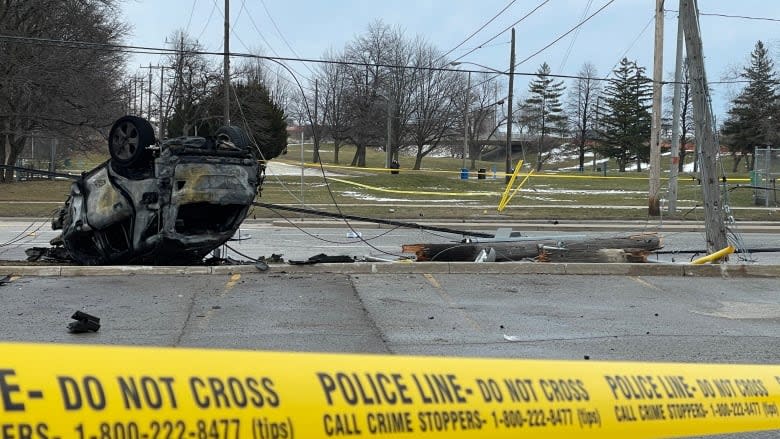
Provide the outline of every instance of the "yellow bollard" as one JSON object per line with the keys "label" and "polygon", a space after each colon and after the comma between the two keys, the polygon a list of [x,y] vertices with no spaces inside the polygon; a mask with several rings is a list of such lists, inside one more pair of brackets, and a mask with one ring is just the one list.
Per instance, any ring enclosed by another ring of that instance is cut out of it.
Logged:
{"label": "yellow bollard", "polygon": [[720,259],[730,254],[734,253],[735,249],[733,246],[730,245],[725,248],[706,256],[693,260],[690,264],[696,265],[700,265],[708,262],[712,262]]}

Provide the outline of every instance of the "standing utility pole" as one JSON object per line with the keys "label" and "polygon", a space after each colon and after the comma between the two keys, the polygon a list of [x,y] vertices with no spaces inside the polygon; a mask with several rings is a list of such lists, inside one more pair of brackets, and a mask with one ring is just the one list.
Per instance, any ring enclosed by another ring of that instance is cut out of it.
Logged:
{"label": "standing utility pole", "polygon": [[139,87],[140,105],[138,112],[138,116],[141,117],[143,116],[144,100],[144,89],[145,83],[142,76],[138,76],[137,79],[140,85]]}
{"label": "standing utility pole", "polygon": [[508,88],[507,132],[506,149],[505,178],[505,182],[509,183],[512,172],[512,127],[513,87],[515,56],[515,29],[512,27],[511,38],[510,67],[509,71]]}
{"label": "standing utility pole", "polygon": [[663,6],[664,0],[656,0],[655,17],[655,33],[654,56],[653,85],[652,117],[650,147],[650,169],[648,207],[648,214],[651,216],[660,216],[659,200],[660,184],[660,144],[661,122],[662,86],[663,76],[663,27],[664,23]]}
{"label": "standing utility pole", "polygon": [[696,0],[682,0],[680,14],[683,20],[684,33],[688,59],[689,75],[694,111],[696,142],[700,147],[697,158],[700,162],[705,221],[707,251],[711,253],[727,247],[726,231],[718,187],[718,181],[716,165],[718,160],[719,146],[716,141],[711,111],[708,96],[708,85],[706,79],[703,57],[703,52],[698,20],[698,9]]}
{"label": "standing utility pole", "polygon": [[[671,161],[668,194],[668,210],[670,214],[676,214],[678,180],[680,141],[681,86],[682,74],[683,46],[683,32],[681,12],[678,15],[678,22],[677,37],[674,85],[673,100],[673,110],[671,152]],[[681,1],[677,11],[682,11],[682,0]]]}
{"label": "standing utility pole", "polygon": [[463,151],[463,162],[462,169],[466,169],[466,157],[468,149],[469,141],[468,137],[469,129],[469,117],[468,113],[469,109],[469,104],[471,93],[470,89],[471,87],[471,72],[468,72],[467,77],[467,84],[466,93],[464,97],[464,128]]}
{"label": "standing utility pole", "polygon": [[315,79],[315,87],[314,110],[314,119],[312,123],[312,131],[314,142],[313,163],[320,163],[319,143],[318,124],[318,81],[319,80]]}
{"label": "standing utility pole", "polygon": [[229,8],[229,0],[225,0],[224,29],[224,58],[223,62],[224,88],[224,126],[230,126],[230,74],[229,41],[229,21],[230,17]]}
{"label": "standing utility pole", "polygon": [[392,162],[392,144],[391,140],[392,136],[392,123],[393,101],[386,97],[386,107],[387,113],[386,130],[387,132],[386,137],[386,161],[385,165],[386,169],[390,169]]}
{"label": "standing utility pole", "polygon": [[151,120],[152,112],[152,67],[150,62],[148,69],[149,67],[148,82],[148,105],[147,118]]}
{"label": "standing utility pole", "polygon": [[160,69],[160,79],[158,101],[158,113],[157,126],[158,130],[157,135],[158,140],[162,140],[164,138],[165,130],[165,115],[163,102],[164,84],[164,75],[165,69],[172,68],[164,65],[158,65],[154,66],[150,64],[148,67],[140,67],[149,69],[149,104],[149,118],[151,119],[152,114],[151,109],[152,69]]}

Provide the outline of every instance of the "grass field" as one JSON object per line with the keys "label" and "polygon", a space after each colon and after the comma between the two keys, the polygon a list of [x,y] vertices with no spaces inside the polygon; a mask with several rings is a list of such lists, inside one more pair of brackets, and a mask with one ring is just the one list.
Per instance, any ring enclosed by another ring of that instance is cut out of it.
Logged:
{"label": "grass field", "polygon": [[[461,159],[425,157],[421,171],[412,171],[413,157],[402,157],[400,174],[392,175],[383,169],[385,159],[383,151],[370,150],[367,154],[367,169],[348,166],[355,148],[342,147],[340,167],[332,163],[332,145],[323,145],[321,157],[329,176],[327,181],[320,175],[306,176],[301,186],[301,175],[267,175],[259,200],[270,203],[304,205],[331,212],[337,211],[333,204],[334,198],[344,213],[400,219],[438,218],[458,220],[503,219],[573,220],[580,219],[646,219],[647,213],[648,173],[631,171],[621,173],[610,169],[605,176],[588,165],[583,173],[563,169],[576,167],[577,159],[569,157],[547,164],[541,173],[532,176],[515,196],[504,211],[499,213],[496,208],[504,190],[503,162],[477,162],[476,167],[488,169],[486,180],[478,180],[473,170],[468,181],[460,178]],[[47,180],[0,185],[0,216],[46,216],[66,198],[70,183],[62,180]],[[702,210],[694,208],[701,203],[701,188],[691,174],[680,174],[678,188],[678,213],[672,217],[664,212],[664,217],[697,221],[703,219]],[[736,220],[775,220],[777,216],[765,210],[747,210],[738,208],[753,206],[753,190],[735,189],[728,192],[728,204],[735,209]],[[273,161],[300,166],[300,144],[290,144],[287,154]],[[729,175],[731,187],[747,183],[748,172]],[[258,217],[274,217],[276,213],[257,207],[251,215]],[[667,170],[662,177],[661,199],[667,196]],[[103,157],[90,157],[87,161],[92,165],[102,162]],[[311,145],[305,145],[305,160],[311,160]],[[668,157],[662,157],[662,169],[668,169]],[[528,169],[524,166],[516,184],[520,183]],[[724,158],[724,168],[731,170],[730,158]],[[494,165],[499,171],[494,179],[492,171]],[[604,206],[626,206],[616,210]],[[306,165],[317,169],[313,163]]]}

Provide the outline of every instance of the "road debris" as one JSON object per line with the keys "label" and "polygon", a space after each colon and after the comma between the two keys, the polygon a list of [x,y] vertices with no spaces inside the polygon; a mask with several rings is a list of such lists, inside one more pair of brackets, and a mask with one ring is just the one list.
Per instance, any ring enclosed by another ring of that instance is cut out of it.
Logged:
{"label": "road debris", "polygon": [[77,321],[68,324],[68,329],[70,333],[74,333],[97,332],[100,328],[100,318],[80,311],[76,311],[71,318]]}
{"label": "road debris", "polygon": [[288,261],[289,264],[294,265],[311,265],[319,263],[354,263],[355,259],[350,256],[342,255],[330,256],[322,253],[311,257],[305,261],[296,261],[292,260]]}

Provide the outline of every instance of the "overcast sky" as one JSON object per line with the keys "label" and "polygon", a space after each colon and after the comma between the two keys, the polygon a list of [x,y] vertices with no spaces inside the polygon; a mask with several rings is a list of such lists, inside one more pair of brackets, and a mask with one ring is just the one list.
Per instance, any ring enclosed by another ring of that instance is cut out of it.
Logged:
{"label": "overcast sky", "polygon": [[[340,49],[375,20],[402,27],[410,37],[420,35],[445,52],[450,50],[487,22],[506,6],[510,5],[501,15],[449,56],[453,59],[482,44],[541,4],[543,0],[287,0],[231,0],[230,12],[232,27],[231,52],[259,52],[268,56],[319,58],[329,49]],[[593,62],[600,74],[607,74],[624,55],[635,60],[652,74],[655,0],[615,0],[574,33],[519,66],[517,71],[533,73],[544,61],[549,64],[553,73],[575,75],[584,62]],[[178,28],[198,39],[207,50],[222,51],[224,0],[125,0],[124,15],[134,28],[127,44],[166,48],[165,40]],[[757,40],[764,40],[776,60],[780,52],[780,21],[754,20],[708,16],[701,16],[701,25],[708,80],[717,81],[748,62],[749,54]],[[516,27],[516,55],[518,62],[547,45],[588,16],[608,4],[610,0],[550,0]],[[780,19],[780,0],[699,0],[700,12]],[[510,35],[507,31],[488,44],[461,59],[503,70],[508,69]],[[677,17],[677,12],[666,12],[665,17],[664,71],[668,77],[673,73]],[[715,113],[721,118],[727,107],[728,100],[739,86],[713,85]],[[129,66],[159,62],[159,57],[137,56],[129,62]],[[522,96],[527,88],[527,79],[520,78],[515,81],[515,94]],[[678,0],[667,0],[666,10],[678,10]],[[294,63],[292,68],[305,75],[310,71]]]}

